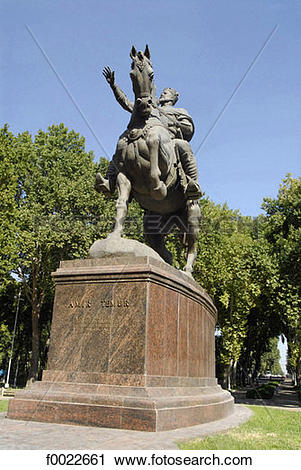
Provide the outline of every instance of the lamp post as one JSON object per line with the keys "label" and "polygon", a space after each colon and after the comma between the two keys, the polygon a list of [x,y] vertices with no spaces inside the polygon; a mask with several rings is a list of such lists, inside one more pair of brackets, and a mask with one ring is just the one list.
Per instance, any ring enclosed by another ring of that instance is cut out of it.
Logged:
{"label": "lamp post", "polygon": [[17,323],[18,316],[20,303],[21,293],[21,287],[19,290],[17,304],[15,317],[14,328],[13,332],[11,350],[10,357],[8,366],[8,370],[6,380],[4,387],[7,388],[9,388],[9,382],[11,366],[12,359],[13,353],[15,336]]}

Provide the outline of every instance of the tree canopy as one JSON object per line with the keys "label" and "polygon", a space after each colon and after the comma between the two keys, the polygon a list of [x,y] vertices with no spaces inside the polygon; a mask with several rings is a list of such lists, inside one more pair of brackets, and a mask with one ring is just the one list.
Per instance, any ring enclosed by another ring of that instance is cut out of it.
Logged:
{"label": "tree canopy", "polygon": [[[105,200],[94,191],[94,179],[98,166],[94,161],[93,153],[86,153],[83,138],[73,131],[68,131],[64,124],[50,126],[47,132],[39,131],[33,140],[27,131],[15,137],[4,128],[1,134],[1,146],[3,158],[4,175],[1,184],[6,187],[4,204],[1,208],[0,216],[4,223],[0,231],[2,280],[7,280],[10,272],[22,281],[23,293],[31,307],[32,332],[31,365],[28,378],[36,378],[38,373],[40,346],[40,315],[44,304],[48,297],[53,295],[53,285],[51,274],[59,265],[60,260],[78,258],[86,255],[89,248],[95,239],[106,236],[103,221],[107,221],[112,214],[114,202]],[[100,164],[103,172],[107,162],[102,158]]]}
{"label": "tree canopy", "polygon": [[280,186],[277,198],[273,199],[269,198],[264,199],[263,207],[266,211],[265,226],[265,235],[278,262],[279,278],[277,289],[277,305],[276,307],[283,319],[284,327],[284,332],[288,340],[289,350],[289,363],[296,376],[300,376],[301,370],[301,178],[294,179],[289,173]]}

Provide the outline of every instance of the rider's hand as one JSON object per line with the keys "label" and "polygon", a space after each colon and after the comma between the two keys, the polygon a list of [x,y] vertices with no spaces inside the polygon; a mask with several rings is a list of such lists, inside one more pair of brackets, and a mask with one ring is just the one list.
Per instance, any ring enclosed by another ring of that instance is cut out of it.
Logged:
{"label": "rider's hand", "polygon": [[108,66],[104,68],[102,72],[107,81],[111,86],[114,85],[115,79],[114,75],[114,71],[111,70]]}

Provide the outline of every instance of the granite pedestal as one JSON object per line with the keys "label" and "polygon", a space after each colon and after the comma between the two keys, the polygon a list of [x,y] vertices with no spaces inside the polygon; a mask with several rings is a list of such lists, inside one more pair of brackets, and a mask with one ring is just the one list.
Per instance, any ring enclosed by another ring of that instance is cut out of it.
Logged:
{"label": "granite pedestal", "polygon": [[62,262],[59,269],[54,273],[56,288],[47,370],[44,371],[42,380],[17,393],[15,399],[10,401],[8,418],[148,431],[161,431],[195,425],[224,418],[233,412],[233,400],[230,394],[218,386],[215,377],[214,333],[217,313],[210,297],[193,279],[160,261],[147,257],[128,257],[126,258],[92,259]]}

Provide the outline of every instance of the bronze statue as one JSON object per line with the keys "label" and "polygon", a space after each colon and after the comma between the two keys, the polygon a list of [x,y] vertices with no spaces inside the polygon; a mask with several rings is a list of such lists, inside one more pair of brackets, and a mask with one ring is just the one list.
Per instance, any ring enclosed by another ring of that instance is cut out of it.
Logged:
{"label": "bronze statue", "polygon": [[186,250],[186,261],[185,272],[191,275],[196,254],[196,245],[199,231],[200,209],[198,202],[201,193],[198,181],[196,161],[189,143],[194,133],[193,121],[186,110],[174,107],[179,93],[170,88],[164,89],[158,101],[153,80],[154,75],[148,46],[142,51],[137,52],[133,45],[130,55],[132,62],[130,75],[136,102],[132,103],[115,83],[114,72],[107,66],[102,72],[110,85],[119,104],[132,114],[126,130],[120,137],[105,179],[98,173],[96,178],[95,189],[100,192],[113,192],[116,186],[118,191],[117,210],[115,226],[111,237],[121,237],[130,198],[134,197],[144,210],[144,236],[149,245],[170,265],[172,261],[171,253],[165,248],[164,238],[175,224],[179,227],[182,240]]}
{"label": "bronze statue", "polygon": [[[157,103],[160,107],[160,114],[166,117],[165,123],[167,126],[171,137],[178,150],[182,166],[188,180],[185,192],[188,198],[197,199],[201,196],[201,191],[198,182],[198,174],[196,160],[189,143],[194,133],[194,125],[191,117],[185,109],[179,108],[173,108],[178,100],[179,95],[177,91],[171,88],[164,88]],[[121,90],[115,82],[115,73],[108,67],[104,67],[103,74],[110,86],[118,103],[126,110],[131,113],[134,111],[134,103],[128,99],[124,92]]]}

